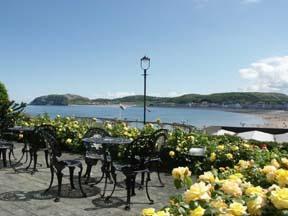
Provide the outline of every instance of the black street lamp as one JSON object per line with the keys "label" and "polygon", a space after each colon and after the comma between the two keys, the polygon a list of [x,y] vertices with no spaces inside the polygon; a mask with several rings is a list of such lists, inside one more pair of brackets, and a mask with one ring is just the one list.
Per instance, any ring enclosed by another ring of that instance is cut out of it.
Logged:
{"label": "black street lamp", "polygon": [[144,79],[144,113],[143,122],[145,126],[146,123],[146,83],[147,71],[150,67],[150,58],[149,58],[146,56],[145,56],[141,58],[141,67],[144,71],[144,75],[143,73]]}

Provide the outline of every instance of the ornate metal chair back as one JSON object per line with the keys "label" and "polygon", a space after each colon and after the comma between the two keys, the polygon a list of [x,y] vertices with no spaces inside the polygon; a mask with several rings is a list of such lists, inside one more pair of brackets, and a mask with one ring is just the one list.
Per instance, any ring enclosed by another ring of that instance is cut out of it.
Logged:
{"label": "ornate metal chair back", "polygon": [[57,135],[56,132],[56,128],[52,125],[47,124],[43,124],[43,125],[38,126],[38,129],[40,129],[44,130],[50,134],[51,135],[55,137],[56,139]]}
{"label": "ornate metal chair back", "polygon": [[167,144],[168,134],[168,130],[166,129],[160,129],[151,134],[152,143],[153,153],[151,154],[159,154],[162,148],[166,146]]}
{"label": "ornate metal chair back", "polygon": [[46,145],[48,145],[51,150],[50,160],[52,164],[54,164],[58,162],[58,157],[61,157],[62,154],[60,149],[60,145],[58,143],[56,138],[52,135],[46,131],[42,130],[40,133],[43,138]]}
{"label": "ornate metal chair back", "polygon": [[[103,137],[107,137],[111,135],[105,130],[106,129],[95,127],[91,128],[89,128],[87,132],[84,134],[83,138],[97,137],[99,138]],[[91,152],[98,153],[98,154],[102,153],[100,149],[101,149],[101,144],[96,144],[98,143],[93,144],[84,142],[84,144],[86,152]]]}
{"label": "ornate metal chair back", "polygon": [[101,137],[110,136],[108,132],[104,129],[103,128],[93,127],[94,128],[89,128],[87,132],[84,134],[83,138],[87,138],[91,137],[99,135],[97,136]]}
{"label": "ornate metal chair back", "polygon": [[137,138],[132,142],[132,143],[128,145],[124,153],[125,158],[129,164],[133,165],[133,164],[137,165],[137,163],[144,163],[146,159],[151,157],[153,150],[151,147],[152,141],[150,136],[141,136]]}
{"label": "ornate metal chair back", "polygon": [[56,139],[56,128],[51,125],[41,125],[34,128],[33,134],[30,139],[31,139],[30,141],[31,147],[37,150],[43,148],[49,148],[49,146],[45,140],[45,134],[48,134],[52,136]]}

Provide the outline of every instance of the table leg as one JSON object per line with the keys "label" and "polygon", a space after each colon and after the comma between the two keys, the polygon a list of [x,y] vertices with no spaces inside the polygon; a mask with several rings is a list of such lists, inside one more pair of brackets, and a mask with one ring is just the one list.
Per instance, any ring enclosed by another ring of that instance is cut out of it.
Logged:
{"label": "table leg", "polygon": [[3,165],[5,167],[7,167],[7,163],[6,156],[7,149],[2,149]]}

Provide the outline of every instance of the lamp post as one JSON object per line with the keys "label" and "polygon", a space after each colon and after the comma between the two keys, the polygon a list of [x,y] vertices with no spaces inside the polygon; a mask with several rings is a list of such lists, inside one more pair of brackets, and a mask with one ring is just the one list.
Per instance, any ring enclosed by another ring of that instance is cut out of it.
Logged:
{"label": "lamp post", "polygon": [[144,71],[144,75],[143,73],[144,79],[144,111],[143,122],[145,126],[146,123],[146,83],[147,71],[150,67],[150,58],[149,58],[146,56],[145,56],[141,58],[141,67]]}

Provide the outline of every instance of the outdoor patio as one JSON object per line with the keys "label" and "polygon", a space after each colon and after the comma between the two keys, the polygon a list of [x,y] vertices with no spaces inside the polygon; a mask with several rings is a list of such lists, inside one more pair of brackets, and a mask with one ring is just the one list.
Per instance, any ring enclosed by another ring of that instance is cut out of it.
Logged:
{"label": "outdoor patio", "polygon": [[[57,192],[57,179],[54,179],[54,183],[52,189],[44,196],[43,191],[48,188],[50,177],[50,170],[45,165],[44,156],[44,152],[39,152],[39,163],[44,165],[38,166],[38,170],[35,174],[31,175],[31,170],[20,170],[16,173],[11,167],[3,168],[2,162],[0,162],[0,215],[3,216],[17,215],[22,216],[29,215],[51,215],[55,216],[60,215],[62,216],[67,215],[118,215],[140,215],[143,208],[151,207],[159,209],[168,204],[169,196],[176,192],[171,175],[166,174],[162,174],[162,179],[166,187],[159,187],[159,182],[156,173],[152,173],[151,177],[152,181],[148,183],[151,197],[154,201],[154,205],[149,205],[146,196],[145,190],[136,190],[136,195],[131,198],[131,211],[124,210],[126,197],[126,191],[124,187],[124,177],[119,175],[119,181],[123,187],[117,187],[115,193],[108,203],[105,203],[103,198],[100,197],[100,192],[105,184],[102,182],[94,186],[86,185],[83,184],[83,189],[87,194],[87,198],[82,198],[76,178],[75,181],[76,190],[71,191],[69,181],[69,169],[65,170],[65,175],[63,179],[63,186],[60,203],[53,202]],[[100,172],[99,165],[93,167],[91,181],[93,181],[95,176],[100,176]],[[82,155],[77,155],[63,154],[65,158],[78,158],[82,160]],[[19,151],[21,146],[16,146],[16,156],[19,156]],[[108,194],[112,188],[112,184],[109,184],[106,194]],[[85,172],[86,167],[83,168]]]}

